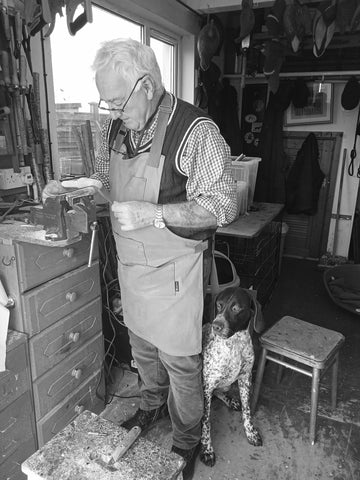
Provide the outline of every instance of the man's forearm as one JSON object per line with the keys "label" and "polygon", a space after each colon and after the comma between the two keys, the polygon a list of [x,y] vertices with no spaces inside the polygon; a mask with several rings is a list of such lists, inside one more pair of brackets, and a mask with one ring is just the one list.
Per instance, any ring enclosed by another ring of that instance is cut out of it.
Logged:
{"label": "man's forearm", "polygon": [[174,204],[167,204],[163,205],[163,215],[165,223],[170,226],[177,227],[197,228],[198,229],[212,227],[217,227],[217,220],[214,214],[213,214],[206,209],[199,205],[194,200],[189,202],[186,202]]}

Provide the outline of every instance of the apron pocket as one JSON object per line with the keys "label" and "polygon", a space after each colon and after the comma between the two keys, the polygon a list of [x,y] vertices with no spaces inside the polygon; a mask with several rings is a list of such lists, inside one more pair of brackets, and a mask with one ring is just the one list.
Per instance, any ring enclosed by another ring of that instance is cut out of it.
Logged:
{"label": "apron pocket", "polygon": [[124,265],[145,265],[147,264],[145,252],[143,243],[139,241],[134,239],[121,236],[118,232],[114,232],[114,237],[116,244],[117,253],[120,263]]}
{"label": "apron pocket", "polygon": [[126,193],[126,201],[143,201],[144,199],[145,190],[147,181],[146,178],[140,177],[135,177],[135,176],[130,178],[128,182],[124,185],[124,189]]}
{"label": "apron pocket", "polygon": [[133,294],[152,298],[153,297],[166,297],[175,296],[175,263],[168,263],[159,267],[153,267],[137,265],[132,266],[119,264],[119,273],[121,285],[130,290]]}

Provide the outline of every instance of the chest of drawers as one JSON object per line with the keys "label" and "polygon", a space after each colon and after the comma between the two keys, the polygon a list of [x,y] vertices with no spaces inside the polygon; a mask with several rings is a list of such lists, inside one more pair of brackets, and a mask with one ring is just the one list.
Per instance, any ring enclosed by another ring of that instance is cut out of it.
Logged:
{"label": "chest of drawers", "polygon": [[50,246],[21,241],[18,236],[12,240],[8,232],[2,239],[0,230],[0,277],[8,295],[14,299],[15,305],[10,314],[10,328],[28,334],[29,364],[31,383],[32,407],[35,419],[37,447],[41,447],[85,409],[98,413],[104,408],[104,378],[102,369],[104,353],[99,267],[96,247],[91,267],[87,265],[91,238],[86,237],[75,243],[64,246]]}
{"label": "chest of drawers", "polygon": [[7,340],[6,370],[0,373],[0,470],[2,479],[11,480],[22,480],[26,477],[21,473],[20,464],[34,452],[36,447],[36,439],[34,415],[32,397],[30,371],[28,357],[27,338],[25,334],[9,330]]}

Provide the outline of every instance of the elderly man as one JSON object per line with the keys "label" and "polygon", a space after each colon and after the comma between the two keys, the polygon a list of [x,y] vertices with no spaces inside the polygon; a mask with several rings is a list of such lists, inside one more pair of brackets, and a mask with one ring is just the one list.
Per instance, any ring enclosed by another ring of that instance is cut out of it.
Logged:
{"label": "elderly man", "polygon": [[203,403],[201,349],[203,294],[210,273],[214,233],[217,227],[231,222],[236,216],[236,188],[230,172],[229,149],[215,124],[203,111],[165,91],[156,59],[152,49],[134,40],[120,39],[104,43],[98,51],[94,61],[95,78],[100,97],[99,108],[109,111],[109,118],[104,124],[102,132],[102,144],[97,156],[96,172],[91,179],[81,179],[66,186],[92,186],[108,189],[113,202],[111,208],[112,227],[118,255],[118,268],[124,319],[128,328],[133,357],[138,369],[141,395],[140,407],[134,416],[122,424],[129,429],[137,424],[144,430],[169,411],[173,429],[173,451],[184,457],[186,464],[183,474],[185,480],[192,478],[200,438]]}

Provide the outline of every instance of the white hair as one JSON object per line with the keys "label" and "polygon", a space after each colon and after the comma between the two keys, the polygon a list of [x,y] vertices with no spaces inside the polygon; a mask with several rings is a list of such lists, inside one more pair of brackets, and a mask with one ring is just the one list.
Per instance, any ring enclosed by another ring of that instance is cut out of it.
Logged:
{"label": "white hair", "polygon": [[154,52],[150,47],[130,38],[126,39],[119,38],[102,43],[96,54],[92,67],[95,72],[105,69],[111,69],[120,74],[130,85],[137,81],[141,77],[147,74],[153,79],[155,90],[162,90],[163,88],[161,73]]}

